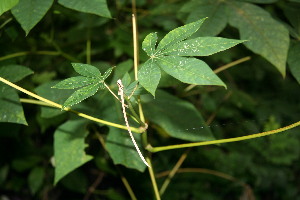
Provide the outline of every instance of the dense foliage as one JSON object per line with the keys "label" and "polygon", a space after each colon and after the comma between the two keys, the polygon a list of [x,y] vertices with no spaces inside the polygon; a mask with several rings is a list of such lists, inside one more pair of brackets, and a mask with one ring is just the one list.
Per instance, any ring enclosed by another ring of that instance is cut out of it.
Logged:
{"label": "dense foliage", "polygon": [[[299,127],[272,135],[255,139],[225,144],[175,149],[177,144],[237,137],[277,129],[299,121],[300,105],[300,0],[137,0],[117,0],[113,1],[97,0],[1,0],[0,8],[0,123],[0,199],[144,199],[160,199],[155,189],[157,184],[162,199],[299,199],[300,191],[299,173],[300,141]],[[148,169],[139,156],[129,135],[122,111],[122,98],[117,94],[126,96],[123,104],[135,139],[147,161],[152,167]],[[134,56],[132,13],[137,15],[139,54]],[[165,152],[155,147],[174,145]],[[120,91],[117,84],[119,79],[125,87]],[[37,101],[34,93],[47,100]],[[21,86],[17,91],[11,83]],[[139,57],[138,71],[134,66]]]}

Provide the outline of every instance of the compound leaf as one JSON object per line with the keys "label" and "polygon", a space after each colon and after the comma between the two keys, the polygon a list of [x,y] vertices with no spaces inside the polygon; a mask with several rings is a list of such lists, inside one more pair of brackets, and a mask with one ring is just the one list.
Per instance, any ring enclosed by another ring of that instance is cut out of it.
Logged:
{"label": "compound leaf", "polygon": [[192,39],[183,41],[172,46],[171,46],[164,51],[164,54],[168,55],[187,56],[208,56],[216,53],[230,48],[240,43],[245,42],[241,40],[230,39],[218,37],[199,37]]}
{"label": "compound leaf", "polygon": [[15,6],[20,1],[18,0],[1,0],[0,7],[0,16],[5,12],[9,10]]}
{"label": "compound leaf", "polygon": [[155,96],[155,92],[160,80],[161,76],[161,71],[155,60],[157,59],[150,59],[143,64],[138,72],[138,79],[141,85],[154,96]]}
{"label": "compound leaf", "polygon": [[206,18],[205,18],[197,21],[177,28],[169,32],[159,43],[156,51],[162,51],[170,46],[174,45],[175,44],[184,40],[190,36],[198,30]]}
{"label": "compound leaf", "polygon": [[249,41],[245,43],[245,46],[254,52],[261,55],[276,67],[283,76],[285,76],[286,62],[289,44],[289,33],[287,29],[281,24],[272,18],[268,12],[257,6],[252,4],[239,2],[232,2],[232,9],[229,21],[231,25],[239,29],[241,39]]}
{"label": "compound leaf", "polygon": [[51,88],[64,89],[73,89],[85,86],[91,84],[93,84],[95,82],[95,78],[86,77],[80,76],[76,76],[78,77],[72,77],[64,80],[58,83]]}
{"label": "compound leaf", "polygon": [[47,12],[52,5],[53,4],[53,0],[19,0],[19,3],[12,9],[12,13],[16,19],[21,25],[27,36],[30,31],[43,17]]}
{"label": "compound leaf", "polygon": [[184,83],[202,85],[218,85],[226,87],[225,85],[219,78],[210,68],[206,63],[200,60],[193,58],[188,58],[176,56],[165,56],[157,59],[157,63],[165,72]]}
{"label": "compound leaf", "polygon": [[155,54],[155,50],[157,41],[157,33],[151,33],[147,35],[143,41],[142,46],[143,50],[147,53],[147,55],[151,57],[152,56]]}
{"label": "compound leaf", "polygon": [[55,168],[55,176],[54,185],[65,176],[80,166],[92,159],[92,156],[90,156],[85,153],[85,148],[88,146],[85,143],[85,138],[88,133],[85,126],[85,121],[81,120],[74,121],[69,121],[63,124],[57,128],[54,134],[54,146]]}
{"label": "compound leaf", "polygon": [[98,78],[101,77],[101,73],[100,72],[97,68],[93,66],[88,64],[76,63],[71,63],[73,67],[76,72],[83,76],[94,78]]}
{"label": "compound leaf", "polygon": [[77,11],[93,14],[103,17],[111,18],[111,15],[107,5],[106,0],[58,0],[58,3],[66,7]]}

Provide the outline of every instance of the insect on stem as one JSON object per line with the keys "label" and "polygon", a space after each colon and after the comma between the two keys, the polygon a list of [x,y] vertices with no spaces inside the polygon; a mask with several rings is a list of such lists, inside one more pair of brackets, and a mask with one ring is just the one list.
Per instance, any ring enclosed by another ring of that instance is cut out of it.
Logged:
{"label": "insect on stem", "polygon": [[130,129],[130,128],[126,114],[126,112],[124,100],[124,90],[123,92],[124,87],[121,80],[119,79],[117,82],[117,84],[119,88],[118,95],[120,96],[121,100],[123,114],[126,125],[128,129],[129,134],[134,145],[141,159],[144,163],[146,166],[150,167],[149,165],[143,156],[136,142]]}

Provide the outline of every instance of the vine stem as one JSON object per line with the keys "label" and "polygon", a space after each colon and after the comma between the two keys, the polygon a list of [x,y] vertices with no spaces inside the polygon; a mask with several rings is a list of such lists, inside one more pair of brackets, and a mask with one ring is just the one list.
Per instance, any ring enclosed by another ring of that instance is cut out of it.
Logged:
{"label": "vine stem", "polygon": [[300,121],[297,122],[284,127],[277,129],[263,132],[249,135],[238,137],[209,141],[199,142],[182,144],[165,146],[159,147],[153,147],[149,145],[145,148],[149,151],[154,153],[167,150],[183,148],[200,146],[204,146],[214,144],[218,144],[234,142],[246,140],[256,138],[274,134],[289,130],[290,129],[300,126]]}
{"label": "vine stem", "polygon": [[[79,116],[99,123],[111,126],[122,129],[127,130],[127,126],[122,125],[107,121],[97,118],[93,117],[83,113],[73,110],[69,108],[63,108],[63,106],[59,104],[47,99],[42,97],[27,90],[5,79],[1,77],[0,76],[0,81],[24,93],[45,103],[44,105],[47,106],[54,107],[67,111],[74,113]],[[33,100],[30,99],[26,100],[23,99],[22,102],[25,103],[40,104],[39,101]],[[141,133],[141,130],[139,128],[131,127],[130,126],[131,131],[138,133]]]}

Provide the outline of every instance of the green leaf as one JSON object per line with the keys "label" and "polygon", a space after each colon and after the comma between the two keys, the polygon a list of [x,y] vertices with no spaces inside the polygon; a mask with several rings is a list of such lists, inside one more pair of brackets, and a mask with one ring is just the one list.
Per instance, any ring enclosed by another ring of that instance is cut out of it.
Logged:
{"label": "green leaf", "polygon": [[296,42],[298,43],[292,45],[289,52],[288,57],[288,61],[289,67],[291,71],[292,74],[298,82],[300,84],[300,51],[300,42]]}
{"label": "green leaf", "polygon": [[171,31],[162,39],[158,45],[156,52],[160,52],[162,51],[170,46],[171,46],[186,39],[187,38],[197,31],[206,18],[205,18],[195,22],[179,27]]}
{"label": "green leaf", "polygon": [[217,35],[226,27],[228,20],[228,12],[226,4],[228,2],[217,0],[194,0],[187,3],[182,7],[181,12],[184,12],[189,13],[188,17],[186,21],[188,23],[193,22],[199,19],[206,17],[208,17],[202,25],[200,30],[196,32],[194,36],[213,36]]}
{"label": "green leaf", "polygon": [[100,86],[100,82],[99,84],[98,82],[93,84],[82,88],[76,91],[64,102],[63,107],[70,107],[75,104],[79,103],[89,97],[95,94],[98,90]]}
{"label": "green leaf", "polygon": [[230,48],[238,44],[244,42],[240,40],[229,39],[218,37],[199,37],[197,38],[183,41],[172,46],[166,49],[163,53],[166,55],[188,56],[208,56],[216,53]]}
{"label": "green leaf", "polygon": [[6,122],[22,124],[27,125],[22,106],[19,100],[19,97],[15,89],[11,87],[6,85],[1,82],[0,85],[0,122]]}
{"label": "green leaf", "polygon": [[238,1],[242,1],[254,3],[268,4],[277,2],[279,0],[240,0]]}
{"label": "green leaf", "polygon": [[1,0],[0,7],[0,16],[5,12],[9,10],[15,6],[20,1],[18,0]]}
{"label": "green leaf", "polygon": [[157,124],[167,132],[170,136],[181,139],[191,141],[202,141],[213,140],[214,138],[210,130],[206,125],[199,129],[201,130],[193,131],[195,127],[199,127],[205,124],[205,122],[200,114],[194,106],[190,103],[182,100],[165,92],[158,90],[155,99],[150,99],[142,95],[143,106],[146,118],[153,123]]}
{"label": "green leaf", "polygon": [[93,66],[88,64],[76,63],[71,63],[73,67],[76,72],[83,76],[94,78],[98,78],[101,77],[101,73],[100,72],[97,68]]}
{"label": "green leaf", "polygon": [[275,66],[283,76],[285,76],[286,62],[289,44],[289,33],[287,29],[280,23],[276,21],[272,18],[268,12],[257,6],[247,3],[232,2],[232,8],[230,16],[230,24],[235,27],[239,29],[241,39],[246,40],[250,40],[244,44],[248,48],[252,51],[262,56]]}
{"label": "green leaf", "polygon": [[58,3],[66,7],[77,11],[82,12],[93,14],[103,17],[111,18],[111,15],[108,9],[107,5],[106,0],[58,0]]}
{"label": "green leaf", "polygon": [[[58,81],[52,81],[41,85],[36,88],[35,89],[36,93],[41,96],[45,98],[60,104],[63,104],[68,97],[75,91],[73,90],[63,90],[51,88],[55,85],[58,84]],[[41,109],[41,117],[45,118],[49,118],[54,117],[62,114],[66,111],[61,111],[60,109],[49,107],[42,106]]]}
{"label": "green leaf", "polygon": [[219,78],[210,68],[206,63],[200,60],[193,58],[188,58],[176,56],[165,56],[157,59],[157,63],[165,72],[184,83],[202,85],[218,85],[226,87],[226,86]]}
{"label": "green leaf", "polygon": [[12,13],[16,19],[21,25],[27,36],[30,31],[43,17],[47,12],[52,5],[53,4],[53,0],[19,0],[19,3],[12,9]]}
{"label": "green leaf", "polygon": [[138,79],[141,85],[154,96],[155,96],[155,92],[160,80],[161,76],[161,71],[159,67],[155,61],[157,59],[150,59],[147,61],[141,66],[139,71],[138,72]]}
{"label": "green leaf", "polygon": [[25,77],[31,74],[33,74],[33,71],[26,67],[19,65],[8,65],[4,66],[1,66],[0,69],[0,77],[4,78],[12,82],[16,82],[19,81]]}
{"label": "green leaf", "polygon": [[84,150],[88,146],[85,143],[85,137],[87,136],[88,132],[85,127],[85,121],[81,120],[74,121],[69,121],[63,124],[57,128],[54,134],[54,146],[55,168],[55,176],[54,185],[66,175],[75,169],[92,159],[92,156],[87,155]]}
{"label": "green leaf", "polygon": [[102,77],[103,81],[107,78],[108,78],[110,74],[111,74],[114,67],[110,67],[112,68],[107,69],[103,75]]}
{"label": "green leaf", "polygon": [[41,187],[43,183],[44,175],[45,177],[45,172],[44,168],[40,167],[36,167],[31,170],[31,171],[28,178],[28,183],[30,190],[32,194],[36,194],[36,193]]}
{"label": "green leaf", "polygon": [[143,50],[146,52],[149,57],[153,56],[155,54],[155,50],[157,41],[157,33],[151,33],[147,35],[143,41],[142,46]]}
{"label": "green leaf", "polygon": [[80,76],[76,76],[78,77],[72,77],[64,80],[58,83],[51,88],[62,89],[73,89],[85,86],[91,84],[93,84],[95,82],[95,78],[86,77]]}

